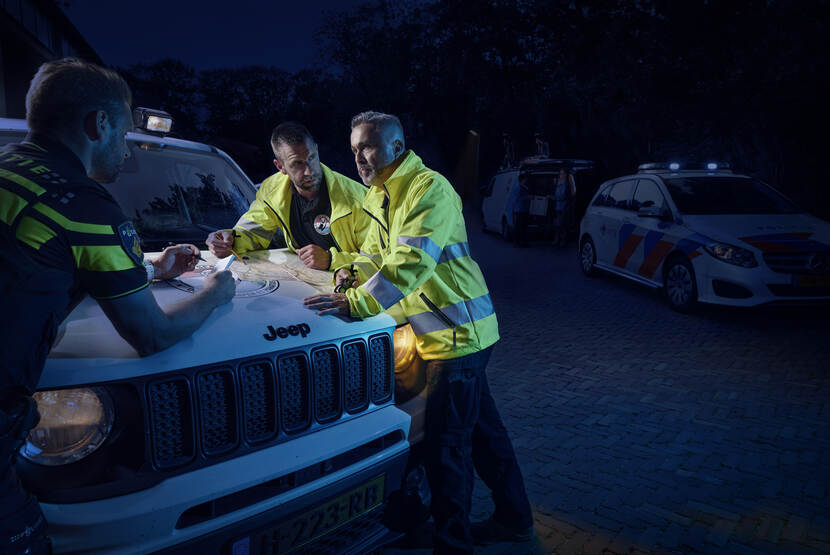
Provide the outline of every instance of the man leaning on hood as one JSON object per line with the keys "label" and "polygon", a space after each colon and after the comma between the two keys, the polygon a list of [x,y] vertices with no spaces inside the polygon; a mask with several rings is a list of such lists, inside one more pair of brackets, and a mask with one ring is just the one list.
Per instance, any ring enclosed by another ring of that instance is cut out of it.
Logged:
{"label": "man leaning on hood", "polygon": [[[432,495],[431,511],[435,525],[435,553],[474,553],[473,544],[529,541],[534,537],[532,515],[519,465],[490,391],[485,369],[494,345],[499,338],[496,315],[481,270],[470,254],[461,200],[445,177],[426,167],[414,152],[405,148],[403,128],[397,116],[375,112],[364,112],[352,118],[351,145],[359,174],[369,189],[362,208],[371,217],[370,230],[355,263],[358,278],[346,292],[318,295],[305,299],[305,305],[324,314],[344,314],[363,319],[385,311],[407,320],[415,333],[418,356],[426,361],[427,395],[425,418],[425,467]],[[474,476],[473,467],[493,493],[495,511],[489,519],[472,525],[469,521]],[[334,267],[338,284],[346,277],[346,270]]]}
{"label": "man leaning on hood", "polygon": [[289,250],[296,253],[307,267],[325,270],[347,266],[356,256],[365,235],[367,224],[362,215],[361,206],[367,190],[364,186],[330,169],[320,162],[317,144],[306,127],[296,122],[284,122],[276,127],[272,133],[271,144],[275,157],[274,164],[279,171],[264,181],[248,211],[242,215],[232,230],[219,230],[208,235],[206,242],[211,252],[222,259],[231,254],[231,248],[238,254],[253,250],[267,249],[278,228],[283,233]]}

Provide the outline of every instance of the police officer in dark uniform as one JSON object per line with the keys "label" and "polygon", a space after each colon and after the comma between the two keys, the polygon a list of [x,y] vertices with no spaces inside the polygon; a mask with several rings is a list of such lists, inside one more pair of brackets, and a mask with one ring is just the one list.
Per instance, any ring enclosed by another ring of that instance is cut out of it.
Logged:
{"label": "police officer in dark uniform", "polygon": [[231,300],[236,287],[229,272],[211,274],[200,293],[171,309],[160,309],[147,285],[154,278],[168,279],[194,267],[200,251],[193,245],[170,246],[156,261],[144,260],[136,232],[111,195],[99,183],[114,182],[128,154],[125,135],[132,127],[130,88],[117,73],[78,59],[70,58],[43,64],[33,79],[26,97],[27,119],[30,132],[23,142],[0,149],[0,553],[47,553],[51,550],[46,534],[46,524],[36,499],[24,490],[14,470],[14,455],[39,418],[33,397],[47,354],[55,341],[60,323],[87,293],[96,299],[120,334],[143,356],[162,350],[194,332],[214,308]]}

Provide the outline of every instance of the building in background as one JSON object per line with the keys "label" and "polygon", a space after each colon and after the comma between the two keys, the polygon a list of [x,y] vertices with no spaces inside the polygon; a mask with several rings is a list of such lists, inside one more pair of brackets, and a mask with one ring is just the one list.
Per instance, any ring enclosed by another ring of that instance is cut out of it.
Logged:
{"label": "building in background", "polygon": [[0,0],[0,117],[24,118],[25,114],[25,95],[31,79],[39,66],[44,62],[69,56],[76,56],[100,64],[101,59],[53,0]]}

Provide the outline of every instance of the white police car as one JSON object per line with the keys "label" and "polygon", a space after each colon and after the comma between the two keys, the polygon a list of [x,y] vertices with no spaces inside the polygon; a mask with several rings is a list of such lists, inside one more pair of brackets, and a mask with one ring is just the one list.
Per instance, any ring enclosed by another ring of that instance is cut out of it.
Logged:
{"label": "white police car", "polygon": [[806,213],[777,191],[756,179],[732,173],[725,164],[710,163],[698,168],[684,167],[677,163],[642,164],[637,174],[613,179],[602,184],[594,196],[581,222],[579,260],[584,274],[594,275],[601,269],[665,291],[668,302],[675,310],[688,310],[697,302],[741,306],[830,300],[830,224]]}
{"label": "white police car", "polygon": [[[404,409],[396,405],[396,372],[408,385],[417,384],[414,336],[385,314],[361,321],[319,316],[302,306],[302,298],[320,291],[302,279],[239,281],[233,302],[216,310],[193,336],[160,353],[142,358],[120,337],[96,303],[87,297],[67,318],[63,335],[53,348],[35,394],[42,417],[22,448],[16,464],[23,483],[39,497],[56,553],[280,553],[284,552],[363,553],[397,536],[383,524],[385,507],[403,482],[412,443],[420,439],[423,399],[411,391]],[[131,156],[116,184],[106,185],[134,221],[149,251],[172,242],[201,242],[209,231],[232,226],[255,196],[253,184],[227,155],[208,145],[137,131],[127,136]],[[162,307],[194,293],[217,261],[205,251],[206,262],[196,271],[170,282],[154,282],[152,292]],[[27,131],[24,121],[0,119],[0,144],[21,140]],[[265,253],[285,260],[294,255],[278,250]]]}

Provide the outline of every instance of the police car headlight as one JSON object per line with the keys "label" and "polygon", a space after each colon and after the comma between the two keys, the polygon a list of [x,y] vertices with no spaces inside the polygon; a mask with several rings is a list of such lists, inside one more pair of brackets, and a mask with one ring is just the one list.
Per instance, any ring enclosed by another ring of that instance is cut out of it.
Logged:
{"label": "police car headlight", "polygon": [[703,247],[707,252],[714,257],[731,264],[749,268],[758,266],[757,262],[754,255],[751,251],[731,245],[722,243],[711,243]]}
{"label": "police car headlight", "polygon": [[55,466],[73,463],[91,454],[102,445],[111,432],[114,419],[114,411],[110,396],[103,388],[92,387],[38,392],[34,394],[41,417],[39,423],[30,433],[20,452],[23,457],[34,463],[49,466]]}
{"label": "police car headlight", "polygon": [[403,326],[396,328],[393,335],[394,353],[394,367],[396,373],[404,372],[411,367],[417,358],[415,335],[411,325],[408,324]]}

